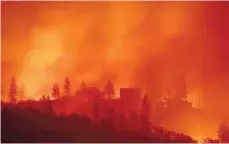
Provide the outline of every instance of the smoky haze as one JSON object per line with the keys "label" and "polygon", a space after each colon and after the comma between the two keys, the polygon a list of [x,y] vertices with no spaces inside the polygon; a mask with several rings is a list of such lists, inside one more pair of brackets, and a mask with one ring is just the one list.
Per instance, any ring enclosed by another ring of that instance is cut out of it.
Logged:
{"label": "smoky haze", "polygon": [[229,99],[229,26],[229,3],[217,2],[105,2],[2,2],[2,90],[3,92],[2,99],[7,101],[7,91],[11,76],[15,75],[18,85],[25,88],[26,93],[26,97],[21,99],[37,98],[44,94],[49,94],[53,83],[57,83],[63,86],[64,79],[67,75],[72,83],[73,92],[78,88],[80,83],[84,81],[88,84],[103,88],[106,82],[110,79],[114,83],[118,94],[118,88],[123,87],[141,87],[143,94],[148,94],[152,101],[156,101],[166,87],[173,85],[173,80],[177,73],[184,74],[187,81],[188,93],[188,100],[192,102],[194,107],[201,108],[212,114],[217,114],[217,124],[225,114],[225,109],[228,109]]}

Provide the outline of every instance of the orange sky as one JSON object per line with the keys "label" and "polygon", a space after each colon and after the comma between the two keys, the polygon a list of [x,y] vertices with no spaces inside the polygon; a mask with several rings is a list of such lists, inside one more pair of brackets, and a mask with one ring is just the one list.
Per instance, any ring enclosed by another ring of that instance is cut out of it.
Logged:
{"label": "orange sky", "polygon": [[[3,92],[5,92],[9,84],[10,76],[16,75],[19,85],[23,85],[27,89],[28,97],[38,96],[42,93],[49,93],[49,87],[55,82],[62,83],[64,77],[69,76],[75,85],[84,80],[89,83],[101,86],[107,79],[111,79],[116,83],[117,87],[138,85],[150,93],[152,82],[155,76],[162,82],[164,78],[167,83],[172,71],[181,71],[186,74],[189,82],[190,91],[189,95],[193,94],[190,99],[197,99],[195,95],[199,95],[203,93],[212,93],[202,87],[214,87],[216,93],[228,85],[228,51],[227,47],[228,27],[227,7],[229,3],[203,2],[134,2],[22,2],[2,2],[2,82]],[[219,84],[214,84],[216,81],[221,84],[220,88],[216,88]],[[126,67],[124,70],[119,67]],[[152,79],[150,82],[145,79]],[[7,95],[3,95],[4,100]],[[158,78],[158,74],[162,75]]]}
{"label": "orange sky", "polygon": [[162,83],[166,85],[172,84],[173,74],[178,71],[184,73],[188,79],[189,100],[193,101],[195,106],[213,110],[218,113],[225,109],[229,102],[229,26],[229,2],[2,2],[2,88],[3,92],[2,99],[7,100],[7,91],[11,76],[15,75],[19,86],[24,86],[27,98],[32,98],[39,97],[42,93],[49,94],[53,83],[57,83],[62,86],[65,77],[69,76],[73,84],[73,91],[77,88],[82,81],[95,86],[102,87],[110,78],[114,83],[117,88],[122,87],[136,86],[141,88],[152,97],[156,99],[158,87],[158,83]]}

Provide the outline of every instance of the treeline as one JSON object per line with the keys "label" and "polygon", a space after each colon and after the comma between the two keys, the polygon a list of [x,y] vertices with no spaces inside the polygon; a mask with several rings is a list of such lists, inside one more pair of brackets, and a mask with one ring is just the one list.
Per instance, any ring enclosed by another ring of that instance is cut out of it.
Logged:
{"label": "treeline", "polygon": [[6,105],[2,111],[2,132],[1,134],[2,142],[8,142],[12,143],[17,142],[24,142],[22,143],[31,142],[53,142],[51,143],[60,142],[155,142],[159,143],[168,142],[185,142],[183,143],[196,142],[191,137],[181,134],[174,132],[168,131],[158,127],[153,128],[150,132],[145,133],[145,132],[140,130],[130,131],[119,131],[115,130],[109,120],[105,118],[98,123],[93,123],[88,117],[81,115],[69,115],[71,116],[59,115],[59,116],[52,114],[48,113],[44,113],[33,109],[25,108],[27,109],[13,108],[8,108]]}
{"label": "treeline", "polygon": [[[70,80],[67,76],[64,81],[63,88],[64,89],[61,89],[59,85],[55,83],[54,82],[53,86],[51,90],[50,89],[51,93],[50,95],[40,95],[39,99],[42,100],[46,99],[48,100],[53,99],[57,99],[61,97],[68,96],[75,96],[79,90],[84,90],[88,88],[88,86],[83,82],[80,84],[79,89],[76,90],[76,92],[73,92],[72,87],[72,85]],[[16,80],[14,76],[12,76],[9,87],[8,91],[8,102],[13,103],[17,103],[22,100],[25,99],[25,95],[28,96],[26,93],[24,88],[22,88],[18,87]],[[110,98],[115,94],[114,91],[114,84],[109,80],[106,84],[103,89],[103,91],[106,95],[108,99],[112,99]],[[30,95],[29,97],[31,97]],[[62,91],[62,94],[61,92]]]}

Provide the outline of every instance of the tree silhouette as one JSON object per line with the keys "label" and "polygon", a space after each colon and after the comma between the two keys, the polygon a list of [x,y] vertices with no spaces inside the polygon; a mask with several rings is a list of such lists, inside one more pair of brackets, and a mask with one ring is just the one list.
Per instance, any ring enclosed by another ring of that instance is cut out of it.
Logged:
{"label": "tree silhouette", "polygon": [[228,128],[227,124],[223,123],[219,126],[218,136],[219,134],[219,142],[226,143],[224,142],[229,142],[229,126]]}
{"label": "tree silhouette", "polygon": [[42,98],[40,99],[45,100],[46,99],[45,95],[42,95]]}
{"label": "tree silhouette", "polygon": [[65,79],[64,88],[64,96],[70,96],[71,94],[71,86],[69,78],[67,78]]}
{"label": "tree silhouette", "polygon": [[112,81],[108,81],[108,82],[105,86],[104,91],[107,96],[108,96],[108,99],[110,99],[113,94],[114,96],[114,85],[110,82]]}
{"label": "tree silhouette", "polygon": [[80,85],[80,89],[83,90],[87,87],[85,83],[83,81]]}
{"label": "tree silhouette", "polygon": [[50,95],[47,95],[47,99],[50,100],[51,100],[51,99]]}
{"label": "tree silhouette", "polygon": [[14,75],[11,80],[11,82],[9,90],[9,101],[12,103],[16,103],[17,101],[17,93],[18,95],[16,81]]}
{"label": "tree silhouette", "polygon": [[52,97],[56,99],[60,97],[60,93],[59,86],[56,84],[55,83],[52,89]]}
{"label": "tree silhouette", "polygon": [[51,99],[49,95],[47,96],[47,100],[50,100]]}
{"label": "tree silhouette", "polygon": [[151,106],[150,101],[147,95],[143,98],[142,102],[142,106],[141,121],[141,126],[143,131],[145,132],[149,132],[150,130],[150,120]]}

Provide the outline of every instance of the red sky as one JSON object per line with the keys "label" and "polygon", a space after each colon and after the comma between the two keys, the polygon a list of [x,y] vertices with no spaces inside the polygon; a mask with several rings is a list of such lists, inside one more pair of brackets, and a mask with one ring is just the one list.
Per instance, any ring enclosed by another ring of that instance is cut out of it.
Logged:
{"label": "red sky", "polygon": [[229,102],[229,2],[2,2],[2,75],[2,88],[3,92],[2,99],[7,100],[7,91],[11,76],[15,74],[19,87],[23,86],[26,91],[26,98],[38,98],[42,93],[49,94],[53,83],[62,84],[66,76],[70,76],[73,86],[74,91],[82,81],[102,88],[106,82],[110,79],[114,82],[117,89],[120,87],[140,87],[154,99],[156,98],[158,88],[156,84],[172,85],[174,73],[179,72],[185,74],[188,82],[188,99],[193,102],[196,107],[204,108],[217,113],[223,113]]}
{"label": "red sky", "polygon": [[[78,76],[86,78],[91,83],[100,83],[101,79],[107,79],[111,77],[115,81],[120,81],[120,86],[131,85],[143,76],[136,76],[146,64],[148,69],[154,67],[162,67],[167,70],[162,70],[165,74],[168,69],[175,71],[183,71],[188,75],[189,79],[195,83],[193,87],[200,87],[201,80],[209,84],[213,81],[218,81],[224,85],[227,83],[228,59],[228,6],[228,2],[2,2],[2,52],[3,80],[2,85],[7,87],[10,76],[14,74],[18,79],[27,73],[31,76],[31,83],[35,83],[32,77],[34,77],[32,70],[44,73],[40,78],[46,79],[46,75],[55,75],[50,82],[56,79],[63,81],[62,77],[68,76],[76,80]],[[125,65],[125,72],[120,66]],[[152,67],[151,63],[156,63]],[[22,82],[19,82],[23,84],[23,80],[18,80]],[[28,81],[26,85],[30,85]]]}

